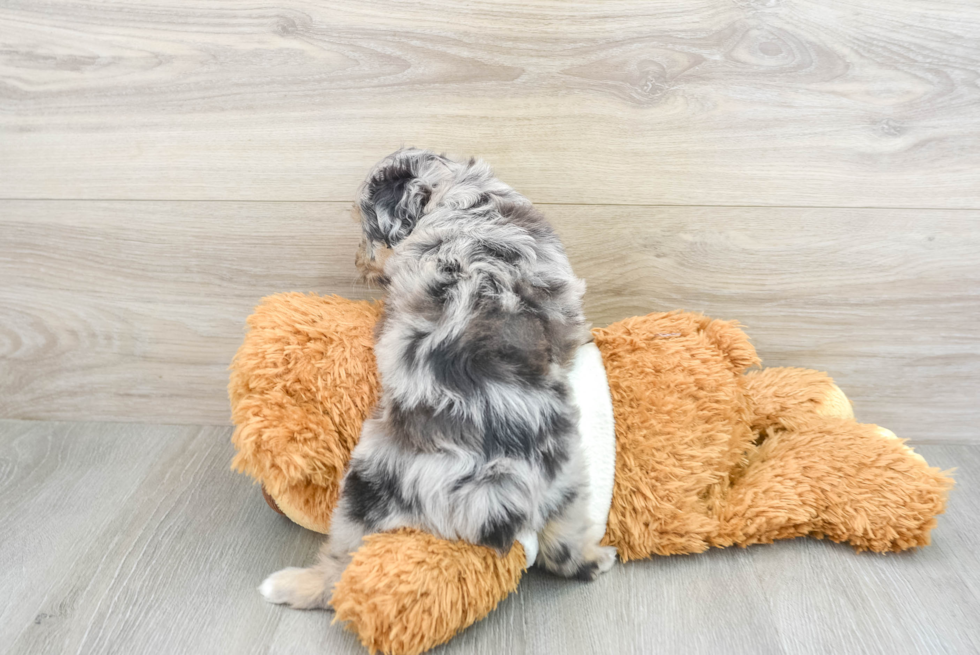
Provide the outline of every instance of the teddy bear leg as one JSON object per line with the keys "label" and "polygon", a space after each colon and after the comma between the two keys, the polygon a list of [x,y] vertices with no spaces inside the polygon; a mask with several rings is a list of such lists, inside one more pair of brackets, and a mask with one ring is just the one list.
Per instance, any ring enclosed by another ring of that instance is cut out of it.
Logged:
{"label": "teddy bear leg", "polygon": [[517,588],[526,564],[525,550],[517,542],[505,557],[501,557],[492,549],[459,541],[444,540],[425,533],[406,529],[395,532],[369,535],[336,585],[331,602],[336,612],[336,620],[345,623],[368,649],[394,655],[417,655],[446,642],[463,629],[485,617],[502,600]]}
{"label": "teddy bear leg", "polygon": [[933,468],[890,433],[872,425],[863,425],[844,419],[812,417],[805,427],[795,430],[771,430],[767,439],[755,450],[718,511],[721,528],[714,545],[768,543],[778,539],[810,535],[852,544],[857,550],[898,551],[928,544],[937,516],[943,512],[953,479]]}
{"label": "teddy bear leg", "polygon": [[753,430],[760,432],[774,426],[792,429],[814,416],[848,419],[854,418],[852,405],[847,397],[828,375],[822,372],[798,368],[769,368],[748,373],[744,376],[745,392],[752,400],[754,409]]}

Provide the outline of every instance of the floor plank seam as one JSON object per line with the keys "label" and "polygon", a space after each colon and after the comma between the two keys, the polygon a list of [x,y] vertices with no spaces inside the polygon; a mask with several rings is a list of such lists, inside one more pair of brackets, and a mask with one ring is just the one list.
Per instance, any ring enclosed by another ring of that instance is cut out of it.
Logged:
{"label": "floor plank seam", "polygon": [[[708,204],[686,203],[617,203],[561,202],[535,201],[535,205],[545,207],[608,207],[675,208],[738,209],[798,209],[831,210],[926,211],[948,212],[952,211],[975,212],[980,211],[980,206],[921,206],[899,205],[810,205],[788,204]],[[255,204],[352,204],[354,199],[224,199],[200,198],[46,198],[24,197],[0,197],[0,202],[55,202],[132,203],[192,203]]]}

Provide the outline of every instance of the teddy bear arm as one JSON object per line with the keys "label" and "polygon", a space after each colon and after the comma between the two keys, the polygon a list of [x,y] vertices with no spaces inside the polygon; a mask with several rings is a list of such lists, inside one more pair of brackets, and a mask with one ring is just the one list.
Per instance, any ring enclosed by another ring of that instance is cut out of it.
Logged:
{"label": "teddy bear arm", "polygon": [[284,394],[271,403],[268,394],[241,397],[235,406],[237,427],[231,439],[237,450],[231,464],[232,469],[247,474],[260,484],[267,501],[294,522],[308,529],[323,533],[328,531],[332,510],[337,501],[343,471],[353,446],[352,440],[339,439],[326,417],[306,410]]}
{"label": "teddy bear arm", "polygon": [[340,481],[359,434],[360,426],[376,399],[379,387],[373,359],[373,329],[382,309],[377,304],[308,294],[289,293],[266,297],[248,320],[249,329],[233,361],[228,389],[235,429],[232,439],[236,452],[231,468],[247,474],[262,485],[267,501],[293,521],[311,530],[326,533],[339,492]]}
{"label": "teddy bear arm", "polygon": [[953,480],[928,464],[898,439],[874,425],[862,425],[846,419],[826,418],[812,419],[804,429],[773,431],[752,454],[719,512],[719,534],[713,545],[768,543],[778,539],[809,535],[850,543],[856,550],[897,551],[928,544],[937,516],[943,512]]}
{"label": "teddy bear arm", "polygon": [[744,391],[751,400],[753,408],[752,430],[760,433],[771,427],[793,429],[801,427],[814,417],[825,417],[853,419],[854,415],[851,403],[843,392],[826,373],[806,369],[788,368],[769,368],[750,372],[744,376]]}
{"label": "teddy bear arm", "polygon": [[506,557],[499,557],[494,550],[462,542],[445,540],[416,530],[404,529],[396,532],[371,535],[354,555],[335,588],[331,602],[338,621],[346,622],[367,649],[397,655],[416,655],[446,642],[462,630],[483,618],[517,587],[525,567],[525,553],[520,543],[516,543]]}

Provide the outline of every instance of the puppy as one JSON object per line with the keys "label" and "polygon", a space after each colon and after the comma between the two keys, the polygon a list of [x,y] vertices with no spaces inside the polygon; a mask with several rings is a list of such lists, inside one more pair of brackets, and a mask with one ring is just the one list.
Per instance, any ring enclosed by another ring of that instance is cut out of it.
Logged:
{"label": "puppy", "polygon": [[539,533],[538,563],[558,575],[591,580],[614,564],[615,549],[598,545],[603,531],[587,517],[588,496],[575,410],[567,381],[568,369],[578,347],[591,339],[581,306],[585,284],[575,277],[560,241],[542,215],[524,197],[494,177],[489,167],[478,159],[463,162],[422,150],[405,148],[380,161],[359,190],[355,208],[364,232],[356,262],[364,277],[385,289],[385,313],[378,329],[375,350],[383,391],[375,416],[366,422],[346,473],[328,537],[313,568],[287,568],[269,577],[259,589],[268,600],[298,608],[327,608],[334,584],[366,534],[411,526],[447,539],[460,539],[508,552],[518,534]]}

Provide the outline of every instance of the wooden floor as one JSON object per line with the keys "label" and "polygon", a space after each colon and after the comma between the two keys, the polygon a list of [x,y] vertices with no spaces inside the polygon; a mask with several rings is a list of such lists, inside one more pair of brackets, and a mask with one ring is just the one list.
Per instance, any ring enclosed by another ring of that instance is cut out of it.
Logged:
{"label": "wooden floor", "polygon": [[859,418],[921,442],[976,441],[980,385],[980,4],[972,0],[610,0],[598,3],[575,0],[328,0],[112,0],[94,3],[10,0],[0,4],[0,418],[228,425],[227,365],[240,342],[245,318],[263,295],[286,290],[369,296],[353,282],[357,233],[348,212],[356,187],[372,163],[403,144],[487,158],[502,178],[537,202],[561,233],[576,271],[588,284],[586,314],[597,327],[637,314],[681,308],[744,322],[766,364],[826,369],[855,402]]}
{"label": "wooden floor", "polygon": [[[223,427],[0,421],[0,644],[0,652],[18,655],[78,653],[182,654],[318,653],[362,655],[364,649],[325,613],[293,611],[264,603],[255,588],[265,575],[284,566],[309,562],[320,539],[272,512],[246,478],[229,471],[230,429]],[[917,450],[936,466],[957,468],[958,484],[929,548],[898,555],[857,555],[846,547],[810,539],[619,565],[594,584],[573,583],[531,570],[518,590],[491,615],[437,652],[496,655],[699,653],[853,653],[980,653],[980,552],[975,545],[980,529],[980,445],[923,445]]]}

